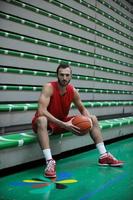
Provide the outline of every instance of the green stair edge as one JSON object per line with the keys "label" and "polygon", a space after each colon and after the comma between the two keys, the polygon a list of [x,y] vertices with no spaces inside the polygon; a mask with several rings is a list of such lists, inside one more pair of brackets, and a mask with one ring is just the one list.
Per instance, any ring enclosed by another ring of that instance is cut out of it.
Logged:
{"label": "green stair edge", "polygon": [[[0,138],[0,148],[1,150],[4,149],[16,147],[21,147],[25,145],[32,144],[30,143],[35,143],[37,140],[36,134],[34,134],[32,130],[27,130],[29,131],[24,131],[16,133],[12,133],[8,135],[1,135]],[[99,121],[100,128],[103,130],[103,129],[107,129],[112,128],[119,127],[127,125],[129,125],[133,124],[133,116],[129,117],[121,118],[114,119],[104,120]],[[73,135],[74,134],[70,132],[62,133],[63,137],[68,137]],[[60,138],[60,135],[52,135],[54,136],[49,136],[52,137],[53,139],[57,138]]]}
{"label": "green stair edge", "polygon": [[[20,103],[14,104],[8,103],[10,104],[0,104],[0,112],[4,112],[19,111],[24,111],[33,110],[37,109],[38,105],[37,103]],[[131,106],[133,105],[133,101],[106,101],[100,102],[102,101],[98,101],[94,102],[83,102],[84,106],[87,107],[96,107],[111,106]],[[71,107],[74,108],[74,107],[73,103]]]}

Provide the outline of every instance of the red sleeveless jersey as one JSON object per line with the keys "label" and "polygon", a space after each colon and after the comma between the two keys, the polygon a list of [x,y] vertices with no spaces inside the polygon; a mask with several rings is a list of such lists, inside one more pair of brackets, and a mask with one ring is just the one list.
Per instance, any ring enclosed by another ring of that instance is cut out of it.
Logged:
{"label": "red sleeveless jersey", "polygon": [[[50,101],[47,109],[53,116],[62,121],[66,121],[67,118],[67,121],[71,119],[71,117],[67,117],[70,109],[70,107],[74,97],[74,87],[70,84],[67,85],[66,89],[66,93],[62,96],[60,93],[58,86],[58,82],[50,82],[53,88],[53,93],[50,99]],[[37,126],[36,121],[39,116],[38,111],[37,111],[34,116],[32,120],[32,127],[35,133],[37,132]],[[53,132],[60,132],[64,131],[63,129],[55,125],[54,126],[52,122],[48,124],[50,125],[51,123],[51,127],[53,130]]]}
{"label": "red sleeveless jersey", "polygon": [[70,107],[74,97],[74,87],[70,84],[67,85],[66,89],[66,93],[63,95],[60,94],[60,91],[58,87],[58,83],[57,81],[55,82],[51,82],[51,84],[53,87],[53,95],[51,97],[49,105],[47,109],[53,116],[61,120],[62,120],[67,117],[68,113],[69,113]]}

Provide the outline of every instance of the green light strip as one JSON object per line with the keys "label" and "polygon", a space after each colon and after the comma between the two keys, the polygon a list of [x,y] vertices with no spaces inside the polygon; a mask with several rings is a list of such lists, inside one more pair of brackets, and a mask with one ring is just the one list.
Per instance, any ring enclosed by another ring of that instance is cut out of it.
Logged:
{"label": "green light strip", "polygon": [[123,36],[124,37],[129,38],[127,39],[133,40],[133,37],[113,27],[103,22],[88,15],[84,13],[79,10],[73,8],[63,3],[58,2],[60,1],[54,0],[49,0],[49,3],[51,3],[66,10],[71,12],[77,15],[86,19],[88,19],[93,22],[105,28],[118,34]]}
{"label": "green light strip", "polygon": [[[5,112],[20,111],[27,111],[36,110],[38,107],[38,103],[32,103],[28,102],[30,103],[21,103],[11,104],[13,103],[7,104],[0,104],[0,112]],[[104,107],[119,106],[133,106],[133,101],[105,101],[103,102],[99,101],[101,102],[95,101],[97,102],[83,102],[83,104],[86,108],[89,107]],[[75,108],[75,106],[76,105],[72,104],[71,108]]]}
{"label": "green light strip", "polygon": [[100,121],[100,128],[103,129],[110,128],[119,127],[120,125],[120,127],[124,125],[126,125],[133,124],[133,117],[126,117],[124,118],[112,119],[108,120],[104,120]]}
{"label": "green light strip", "polygon": [[[109,4],[105,1],[103,0],[96,0],[99,2],[110,9],[124,18],[131,22],[133,22],[133,19],[124,14],[120,11]],[[128,11],[129,11],[129,10],[128,9]]]}
{"label": "green light strip", "polygon": [[[132,14],[132,12],[128,7],[127,5],[126,7],[126,5],[122,3],[122,1],[117,0],[113,0],[113,1],[126,10]],[[129,0],[128,3],[130,4]],[[132,18],[131,21],[133,22]]]}
{"label": "green light strip", "polygon": [[[9,67],[8,69],[8,67],[0,66],[0,72],[8,73],[23,74],[37,76],[41,76],[45,77],[43,76],[50,77],[56,77],[56,73],[55,72],[45,71],[32,70],[28,69],[29,70],[25,69],[20,69],[20,68],[18,69]],[[74,79],[81,80],[89,81],[90,79],[90,81],[103,82],[114,84],[125,85],[133,85],[133,82],[127,81],[123,81],[119,80],[109,79],[98,77],[87,76],[83,75],[79,75],[73,74],[72,78]]]}
{"label": "green light strip", "polygon": [[[115,90],[107,89],[91,88],[82,88],[78,87],[78,89],[76,86],[76,90],[77,89],[79,93],[97,93],[112,94],[127,94],[132,95],[133,93],[133,91],[121,90]],[[0,90],[4,90],[4,91],[8,90],[25,91],[40,91],[42,90],[42,86],[32,86],[18,85],[20,86],[16,85],[11,85],[1,84],[0,86]]]}
{"label": "green light strip", "polygon": [[[65,59],[56,58],[48,56],[38,54],[38,55],[28,52],[13,50],[2,48],[0,50],[0,54],[7,55],[15,56],[20,57],[28,58],[29,59],[42,60],[54,62],[58,63],[65,62],[69,64],[71,64],[79,67],[83,67],[83,66],[88,68],[88,67],[87,63],[82,63],[75,61],[69,60],[69,61]],[[90,54],[86,55],[97,59],[105,60],[109,62],[114,63],[121,65],[127,66],[129,67],[133,67],[133,64],[125,62],[123,62],[119,60],[104,56],[102,56],[98,54],[92,53],[88,53]],[[95,70],[95,67],[94,68]]]}
{"label": "green light strip", "polygon": [[14,0],[10,0],[10,3],[15,4],[15,5],[20,6],[24,8],[39,14],[49,17],[62,22],[83,30],[91,33],[106,39],[116,43],[123,46],[124,45],[125,47],[133,49],[133,47],[130,45],[112,37],[96,30],[86,26],[73,21],[58,15],[53,14],[55,13],[49,12],[38,7],[36,7],[32,5],[25,3],[24,3],[21,1]]}
{"label": "green light strip", "polygon": [[[122,71],[115,69],[105,67],[97,65],[92,65],[89,64],[85,65],[81,65],[83,66],[78,65],[78,67],[82,67],[90,69],[99,70],[97,71],[102,71],[110,73],[113,73],[125,76],[133,76],[133,73],[128,72],[124,71]],[[8,72],[15,73],[16,69],[15,70],[10,68],[9,67],[9,70],[7,66],[5,67],[6,66],[1,66],[0,70],[2,71],[0,72],[6,72],[8,70]],[[18,70],[18,73],[27,73],[27,74],[29,73],[30,75],[30,73],[34,74],[32,73],[39,75],[39,74],[42,75],[42,72],[37,72],[36,70],[31,72],[32,71],[26,70],[26,72],[25,71],[23,68],[21,71],[20,69],[20,72]],[[53,73],[52,72],[50,72],[50,76],[55,76],[51,74]],[[49,76],[49,72],[47,72],[46,77],[48,73],[48,77]],[[48,62],[52,62],[50,61],[48,60]]]}
{"label": "green light strip", "polygon": [[[91,52],[79,49],[68,46],[62,45],[63,44],[54,43],[49,41],[43,40],[40,39],[27,36],[18,34],[12,32],[1,30],[0,31],[0,36],[6,37],[9,38],[16,39],[22,41],[24,41],[36,44],[58,49],[74,53],[83,55],[88,57],[88,56],[93,54]],[[115,54],[119,54],[119,55],[133,59],[133,56],[132,55],[118,50],[102,44],[96,42],[92,42],[88,40],[88,44],[92,46],[96,46],[103,49],[113,53]]]}
{"label": "green light strip", "polygon": [[122,22],[110,15],[97,7],[94,6],[87,2],[83,0],[73,0],[75,1],[85,6],[85,7],[90,9],[96,12],[109,19],[123,27],[131,31],[133,31],[133,28]]}
{"label": "green light strip", "polygon": [[92,92],[93,93],[98,93],[113,94],[128,94],[132,95],[133,93],[133,91],[118,90],[104,89],[99,89],[95,88],[97,89],[91,88],[79,88],[78,86],[77,90],[81,93],[83,92],[88,93]]}

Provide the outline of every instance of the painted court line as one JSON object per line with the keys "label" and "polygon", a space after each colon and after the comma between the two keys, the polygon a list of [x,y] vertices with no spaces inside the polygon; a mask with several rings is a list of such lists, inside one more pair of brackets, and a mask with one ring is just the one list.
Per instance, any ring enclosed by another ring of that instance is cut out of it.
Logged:
{"label": "painted court line", "polygon": [[90,192],[84,196],[79,199],[81,200],[87,200],[99,192],[103,191],[104,190],[114,184],[115,184],[123,179],[127,176],[127,173],[123,173],[122,175],[117,176],[114,178],[108,181],[104,184],[97,188],[97,189]]}

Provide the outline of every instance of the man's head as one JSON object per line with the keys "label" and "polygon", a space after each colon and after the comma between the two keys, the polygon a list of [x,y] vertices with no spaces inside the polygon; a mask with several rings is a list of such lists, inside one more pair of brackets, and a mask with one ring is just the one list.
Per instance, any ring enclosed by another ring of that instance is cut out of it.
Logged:
{"label": "man's head", "polygon": [[60,86],[64,87],[68,85],[72,77],[72,71],[71,67],[67,64],[60,64],[57,68],[57,72],[56,70],[57,74],[58,82],[60,85]]}

